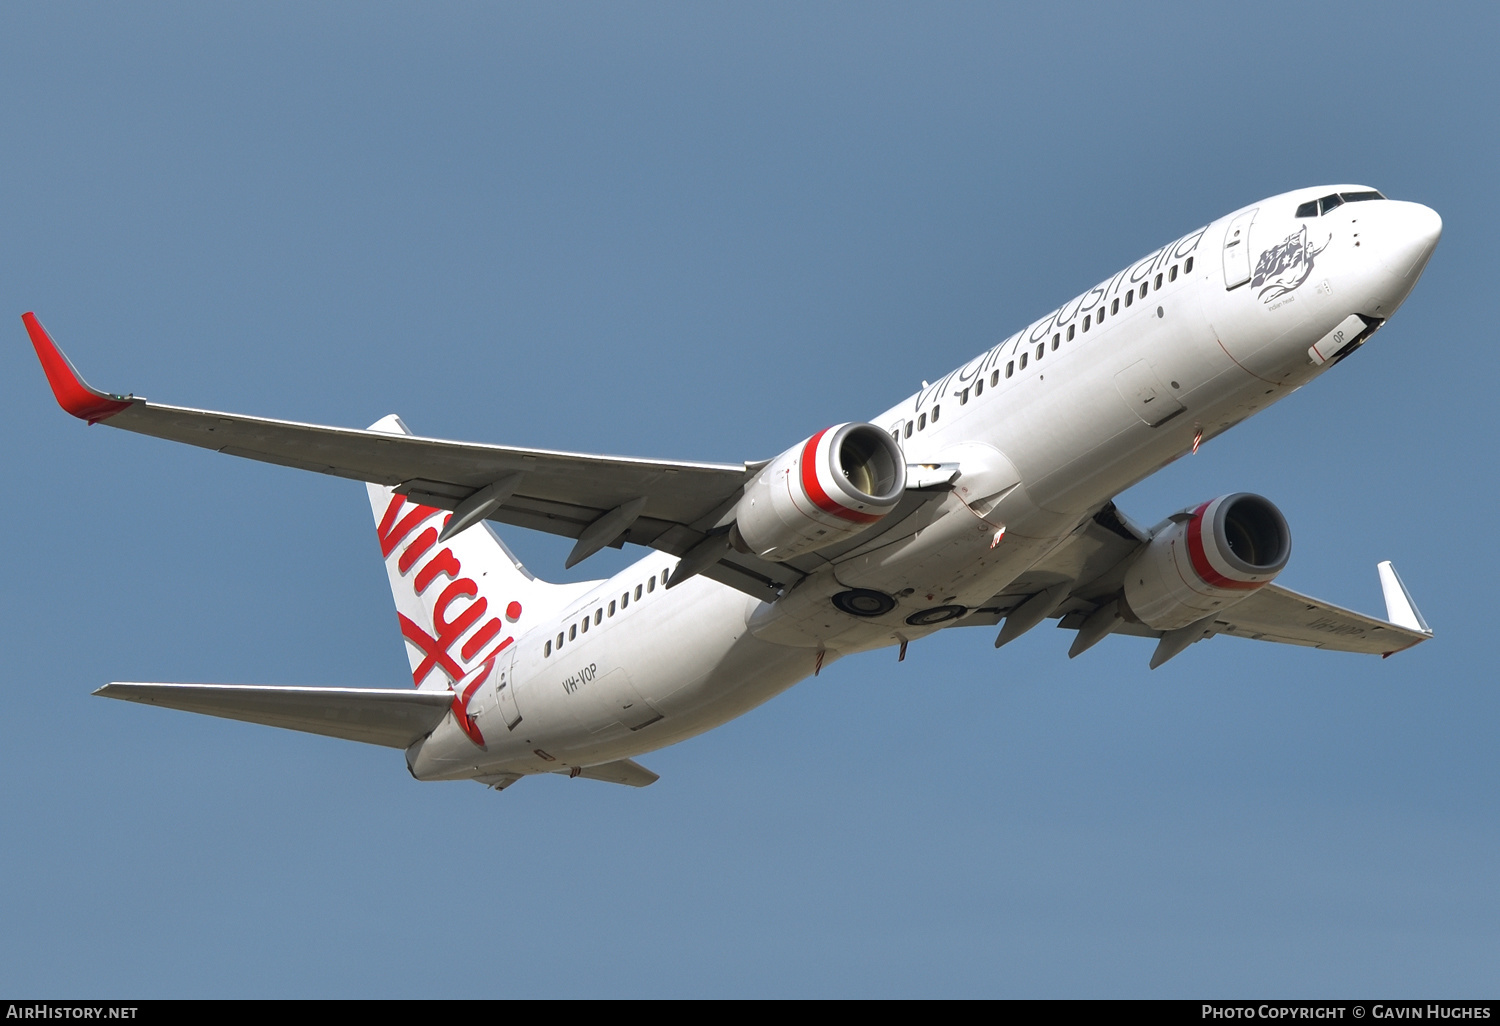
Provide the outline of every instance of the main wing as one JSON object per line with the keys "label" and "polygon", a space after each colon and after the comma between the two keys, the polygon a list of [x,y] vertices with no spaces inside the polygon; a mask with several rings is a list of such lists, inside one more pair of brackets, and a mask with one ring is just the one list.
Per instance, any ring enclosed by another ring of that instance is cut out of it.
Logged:
{"label": "main wing", "polygon": [[[1400,614],[1388,607],[1389,621],[1362,614],[1271,584],[1231,608],[1213,621],[1214,631],[1240,637],[1342,651],[1389,656],[1433,636],[1411,605],[1416,622],[1408,625],[1393,622]],[[1390,562],[1380,564],[1383,578],[1386,570],[1394,577]]]}
{"label": "main wing", "polygon": [[[1124,618],[1113,617],[1106,632],[1160,639],[1151,666],[1156,667],[1195,642],[1218,634],[1348,652],[1388,656],[1434,636],[1389,561],[1378,566],[1387,608],[1387,620],[1370,616],[1292,591],[1272,582],[1227,609],[1179,631],[1164,632]],[[1058,626],[1080,632],[1071,654],[1076,655],[1104,635],[1085,640],[1090,617],[1120,596],[1125,571],[1150,536],[1109,503],[1037,565],[957,624],[961,626],[997,625],[1013,613],[1021,615],[1026,602],[1055,588],[1063,595],[1047,614],[1060,621]]]}
{"label": "main wing", "polygon": [[[684,557],[706,542],[762,463],[726,464],[663,461],[449,441],[404,434],[323,426],[159,404],[137,396],[104,393],[86,384],[32,312],[22,318],[58,403],[79,419],[270,463],[388,486],[422,504],[456,511],[456,521],[468,515],[581,540],[574,557],[630,542]],[[760,598],[773,599],[805,575],[797,566],[774,563],[711,544],[710,563],[698,572]]]}

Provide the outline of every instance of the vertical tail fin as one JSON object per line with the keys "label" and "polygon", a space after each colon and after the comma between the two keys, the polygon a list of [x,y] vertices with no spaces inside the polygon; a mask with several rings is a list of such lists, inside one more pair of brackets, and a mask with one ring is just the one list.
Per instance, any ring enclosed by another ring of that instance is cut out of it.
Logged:
{"label": "vertical tail fin", "polygon": [[[451,513],[415,503],[385,486],[370,484],[368,488],[380,549],[386,565],[416,688],[424,690],[448,690],[500,651],[510,646],[526,629],[557,610],[578,587],[553,585],[533,577],[485,523],[477,524],[439,544],[438,536]],[[391,415],[371,426],[371,430],[410,434],[398,417]]]}

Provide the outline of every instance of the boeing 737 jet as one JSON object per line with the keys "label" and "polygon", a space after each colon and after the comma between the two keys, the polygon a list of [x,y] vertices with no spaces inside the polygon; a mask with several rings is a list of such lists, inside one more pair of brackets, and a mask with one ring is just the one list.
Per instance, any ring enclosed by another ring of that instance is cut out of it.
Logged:
{"label": "boeing 737 jet", "polygon": [[[1353,184],[1291,191],[1237,210],[1148,254],[867,422],[830,425],[771,459],[735,464],[673,462],[445,441],[415,435],[394,415],[358,431],[171,406],[89,388],[31,312],[22,317],[58,403],[74,417],[234,455],[366,482],[380,553],[386,564],[415,689],[321,688],[184,683],[108,683],[97,694],[400,748],[417,780],[473,779],[500,790],[529,774],[560,773],[640,786],[658,779],[633,757],[698,734],[752,709],[846,654],[909,643],[952,627],[990,627],[998,648],[1051,617],[1075,632],[1070,657],[1116,634],[1154,639],[1152,668],[1214,634],[1386,656],[1432,636],[1389,561],[1379,565],[1386,618],[1358,614],[1275,584],[1290,555],[1290,528],[1270,499],[1243,492],[1195,500],[1148,529],[1115,508],[1113,496],[1331,369],[1364,346],[1409,295],[1439,240],[1442,221],[1432,209]],[[576,538],[567,566],[628,542],[652,552],[609,580],[553,585],[532,576],[503,543],[490,522]]]}

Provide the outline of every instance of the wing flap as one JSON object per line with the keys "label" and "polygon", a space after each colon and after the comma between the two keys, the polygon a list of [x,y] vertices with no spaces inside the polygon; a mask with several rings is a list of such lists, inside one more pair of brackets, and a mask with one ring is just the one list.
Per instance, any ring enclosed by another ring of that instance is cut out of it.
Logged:
{"label": "wing flap", "polygon": [[176,683],[114,682],[97,689],[96,695],[330,736],[359,742],[403,749],[430,733],[451,709],[453,695],[447,692],[337,687],[332,688]]}

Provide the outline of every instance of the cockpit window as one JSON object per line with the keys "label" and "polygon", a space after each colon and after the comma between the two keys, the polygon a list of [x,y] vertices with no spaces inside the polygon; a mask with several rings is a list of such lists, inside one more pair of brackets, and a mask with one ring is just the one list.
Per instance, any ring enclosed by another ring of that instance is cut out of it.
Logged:
{"label": "cockpit window", "polygon": [[1300,205],[1294,213],[1297,218],[1315,217],[1329,212],[1344,203],[1387,199],[1382,193],[1374,190],[1337,194],[1331,194],[1318,200],[1309,201]]}

